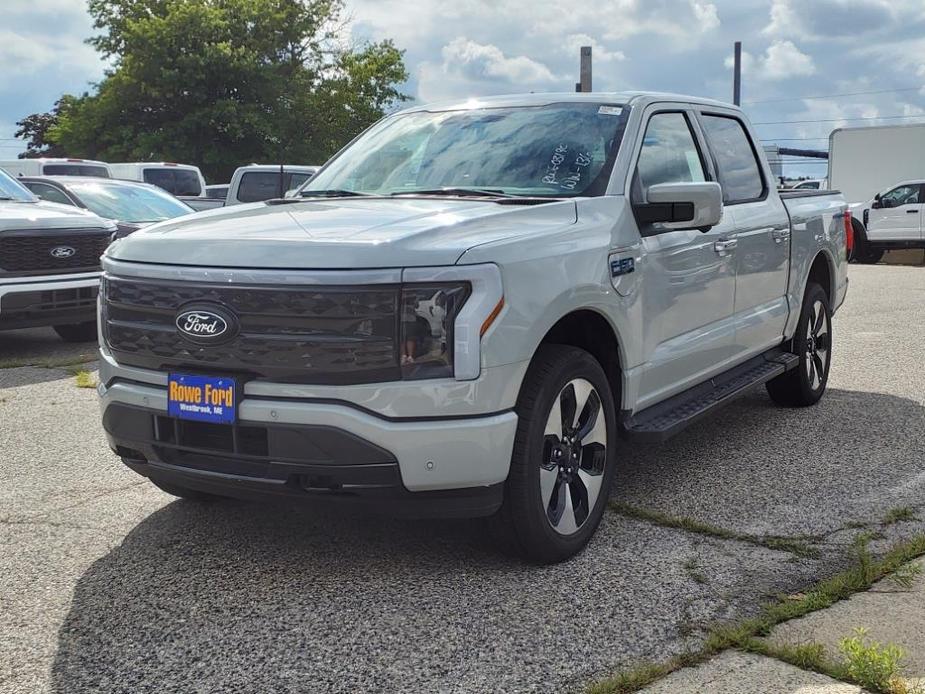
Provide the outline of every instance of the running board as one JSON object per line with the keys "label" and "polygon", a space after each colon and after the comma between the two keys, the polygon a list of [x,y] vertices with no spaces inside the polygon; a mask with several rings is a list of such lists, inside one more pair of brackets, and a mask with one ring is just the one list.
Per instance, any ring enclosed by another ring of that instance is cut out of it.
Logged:
{"label": "running board", "polygon": [[797,367],[800,358],[792,353],[776,349],[741,364],[711,379],[622,420],[625,438],[636,441],[661,442],[678,433],[702,417],[722,407],[753,388]]}

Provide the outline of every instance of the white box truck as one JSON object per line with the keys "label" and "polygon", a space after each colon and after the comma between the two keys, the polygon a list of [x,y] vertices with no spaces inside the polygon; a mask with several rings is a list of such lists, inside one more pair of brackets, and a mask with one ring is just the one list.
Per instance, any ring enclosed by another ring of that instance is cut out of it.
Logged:
{"label": "white box truck", "polygon": [[888,249],[925,248],[922,220],[921,184],[925,177],[925,123],[843,128],[834,130],[830,137],[828,187],[842,192],[849,204],[855,223],[855,248],[853,260],[868,263],[877,262]]}

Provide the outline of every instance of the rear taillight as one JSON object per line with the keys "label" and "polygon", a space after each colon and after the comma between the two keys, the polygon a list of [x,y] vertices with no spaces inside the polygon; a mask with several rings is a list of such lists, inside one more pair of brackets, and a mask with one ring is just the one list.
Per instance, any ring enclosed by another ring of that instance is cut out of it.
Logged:
{"label": "rear taillight", "polygon": [[844,217],[846,254],[849,258],[854,246],[852,215],[850,210],[845,210]]}

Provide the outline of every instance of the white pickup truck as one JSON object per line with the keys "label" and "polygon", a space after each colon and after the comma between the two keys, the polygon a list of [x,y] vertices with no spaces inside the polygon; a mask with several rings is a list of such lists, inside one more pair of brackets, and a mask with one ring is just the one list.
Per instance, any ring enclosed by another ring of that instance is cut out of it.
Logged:
{"label": "white pickup truck", "polygon": [[852,258],[862,263],[877,263],[887,250],[906,249],[925,249],[925,224],[922,219],[925,214],[925,180],[911,180],[899,183],[878,194],[869,202],[851,206],[852,213],[861,220],[862,227],[856,223],[855,236],[857,246]]}
{"label": "white pickup truck", "polygon": [[64,205],[42,201],[5,172],[0,171],[0,330],[50,326],[66,341],[94,341],[97,335],[96,309],[100,270],[100,257],[117,230],[116,224],[87,211]]}
{"label": "white pickup truck", "polygon": [[274,198],[280,198],[297,189],[312,177],[321,168],[317,166],[291,165],[268,165],[252,164],[237,168],[226,188],[225,196],[219,197],[206,197],[192,198],[184,197],[183,200],[197,211],[232,205],[264,201]]}
{"label": "white pickup truck", "polygon": [[617,440],[663,440],[760,383],[782,406],[812,406],[825,392],[832,354],[832,315],[847,294],[847,216],[844,198],[832,191],[778,192],[756,137],[740,109],[693,97],[640,93],[569,93],[498,97],[413,108],[386,118],[357,138],[292,198],[240,206],[154,225],[112,245],[103,260],[100,385],[103,424],[113,450],[132,469],[170,493],[187,498],[243,497],[274,501],[366,503],[401,515],[490,516],[522,554],[534,561],[555,562],[577,553],[595,532],[616,474]]}

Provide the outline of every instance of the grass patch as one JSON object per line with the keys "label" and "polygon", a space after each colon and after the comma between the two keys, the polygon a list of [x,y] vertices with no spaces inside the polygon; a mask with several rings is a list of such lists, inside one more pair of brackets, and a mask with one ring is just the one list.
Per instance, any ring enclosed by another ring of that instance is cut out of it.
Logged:
{"label": "grass patch", "polygon": [[788,552],[803,558],[814,558],[819,556],[819,551],[804,539],[773,536],[757,536],[738,532],[686,517],[676,517],[660,512],[636,507],[622,502],[610,501],[611,510],[627,517],[693,533],[726,540],[735,540],[770,549]]}
{"label": "grass patch", "polygon": [[97,382],[93,375],[89,371],[83,370],[78,370],[75,374],[75,383],[78,388],[96,388]]}
{"label": "grass patch", "polygon": [[895,585],[903,590],[907,590],[911,589],[915,581],[922,573],[922,565],[917,562],[913,562],[905,565],[889,576],[889,580]]}
{"label": "grass patch", "polygon": [[902,522],[908,522],[916,520],[916,519],[913,509],[909,507],[899,507],[892,509],[887,513],[882,522],[883,525],[890,525]]}
{"label": "grass patch", "polygon": [[[827,660],[823,650],[816,644],[801,646],[778,646],[762,640],[776,625],[828,607],[870,587],[875,582],[899,571],[913,560],[925,553],[925,534],[919,534],[897,544],[880,559],[875,559],[869,552],[870,534],[860,534],[853,545],[854,562],[851,568],[821,582],[795,599],[791,596],[765,606],[759,616],[737,622],[719,624],[712,627],[701,650],[671,659],[660,664],[646,663],[619,673],[593,685],[587,690],[589,694],[628,694],[636,691],[682,667],[700,663],[727,649],[734,648],[779,658],[794,665],[846,680],[850,673]],[[883,694],[913,694],[912,690],[895,688],[890,690],[870,690]]]}

